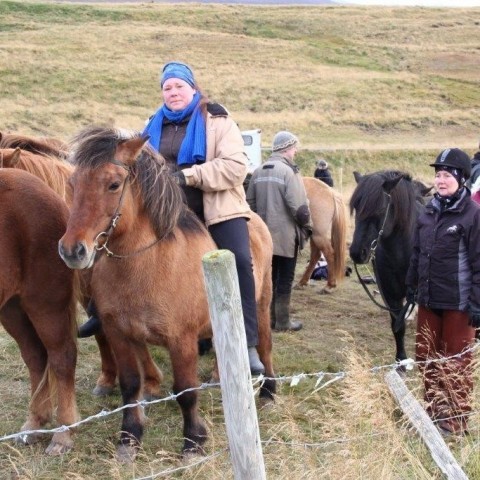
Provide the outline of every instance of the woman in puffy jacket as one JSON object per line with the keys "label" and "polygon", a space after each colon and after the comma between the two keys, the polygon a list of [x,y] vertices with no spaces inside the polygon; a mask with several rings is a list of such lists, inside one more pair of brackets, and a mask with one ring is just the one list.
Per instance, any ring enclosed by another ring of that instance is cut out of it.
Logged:
{"label": "woman in puffy jacket", "polygon": [[[472,392],[472,353],[470,349],[475,339],[475,327],[480,327],[480,206],[471,199],[470,192],[464,185],[470,174],[471,169],[469,156],[460,149],[452,148],[441,152],[432,165],[435,169],[435,195],[418,219],[409,271],[407,275],[407,300],[416,299],[419,306],[416,339],[416,357],[423,375],[426,409],[443,434],[466,434],[468,414],[471,410],[470,399]],[[446,362],[437,360],[446,356]]]}

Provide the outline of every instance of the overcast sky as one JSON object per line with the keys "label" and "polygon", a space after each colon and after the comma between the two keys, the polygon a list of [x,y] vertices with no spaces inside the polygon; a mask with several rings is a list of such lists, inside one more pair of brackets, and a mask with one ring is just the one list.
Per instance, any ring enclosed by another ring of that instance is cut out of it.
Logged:
{"label": "overcast sky", "polygon": [[335,0],[339,3],[342,3],[372,5],[386,5],[391,6],[396,5],[415,6],[438,7],[476,7],[480,6],[480,0]]}

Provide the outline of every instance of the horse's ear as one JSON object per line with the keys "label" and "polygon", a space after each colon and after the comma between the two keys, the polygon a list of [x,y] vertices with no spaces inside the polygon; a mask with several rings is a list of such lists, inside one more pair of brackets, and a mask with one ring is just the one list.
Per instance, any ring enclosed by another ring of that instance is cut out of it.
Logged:
{"label": "horse's ear", "polygon": [[355,180],[357,184],[358,184],[363,177],[364,176],[357,171],[355,171],[353,172],[354,178]]}
{"label": "horse's ear", "polygon": [[398,175],[390,179],[385,180],[383,184],[383,188],[386,193],[390,193],[404,177],[404,175],[402,174],[398,174]]}
{"label": "horse's ear", "polygon": [[130,166],[134,164],[144,145],[148,141],[148,137],[136,137],[131,139],[123,141],[117,146],[116,157],[118,160]]}
{"label": "horse's ear", "polygon": [[430,194],[434,187],[433,186],[429,187],[425,186],[425,187],[421,189],[421,195],[424,197],[428,196]]}
{"label": "horse's ear", "polygon": [[13,153],[11,158],[10,163],[11,168],[15,167],[19,162],[20,160],[21,153],[21,149],[18,147],[16,147]]}

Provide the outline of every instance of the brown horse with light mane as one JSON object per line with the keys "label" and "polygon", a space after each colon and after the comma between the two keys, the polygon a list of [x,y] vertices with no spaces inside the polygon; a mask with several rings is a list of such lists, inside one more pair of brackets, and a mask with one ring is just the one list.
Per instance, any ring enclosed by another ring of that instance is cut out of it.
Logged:
{"label": "brown horse with light mane", "polygon": [[323,252],[328,265],[328,277],[325,292],[329,292],[337,286],[337,281],[341,281],[345,274],[346,256],[347,212],[341,195],[335,190],[316,178],[310,177],[302,177],[308,198],[313,226],[313,232],[310,242],[310,260],[302,277],[298,283],[299,287],[307,284],[320,257]]}
{"label": "brown horse with light mane", "polygon": [[[164,346],[169,350],[173,371],[175,393],[187,391],[177,398],[183,417],[184,453],[199,453],[206,438],[206,429],[198,413],[196,390],[185,391],[198,385],[197,367],[198,355],[197,340],[212,336],[202,268],[202,255],[217,248],[205,227],[183,202],[180,188],[169,175],[164,161],[146,145],[146,139],[136,135],[126,135],[115,129],[92,127],[78,134],[73,147],[72,160],[77,167],[71,180],[74,192],[70,216],[66,231],[59,243],[59,253],[69,267],[79,269],[91,268],[96,263],[92,273],[91,289],[102,320],[102,326],[117,361],[121,389],[124,403],[131,404],[141,399],[143,377],[142,366],[147,352],[147,343]],[[261,399],[272,399],[275,388],[271,351],[272,347],[269,312],[272,292],[271,279],[272,242],[268,229],[257,215],[253,215],[249,227],[254,268],[259,326],[259,353],[268,377],[260,392]],[[124,409],[120,441],[116,456],[123,461],[129,461],[135,457],[143,433],[144,417],[140,407]]]}
{"label": "brown horse with light mane", "polygon": [[[16,341],[29,372],[31,387],[31,398],[28,417],[20,431],[39,430],[53,419],[55,410],[58,425],[70,425],[78,420],[75,392],[75,370],[77,354],[76,341],[76,322],[77,288],[76,275],[64,265],[57,253],[57,243],[65,229],[68,216],[68,209],[63,200],[46,185],[32,175],[20,170],[0,169],[0,284],[0,321],[6,330]],[[72,433],[68,430],[54,434],[46,452],[52,455],[66,453],[73,445]],[[25,444],[32,444],[42,437],[37,433],[26,433],[20,438]]]}

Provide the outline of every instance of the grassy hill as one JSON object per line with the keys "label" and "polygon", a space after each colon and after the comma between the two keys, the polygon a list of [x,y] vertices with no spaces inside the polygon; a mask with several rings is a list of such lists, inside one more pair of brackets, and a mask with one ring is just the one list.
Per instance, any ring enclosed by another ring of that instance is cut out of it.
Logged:
{"label": "grassy hill", "polygon": [[89,123],[108,123],[127,128],[141,129],[145,121],[161,102],[158,81],[159,69],[167,60],[180,59],[193,65],[199,82],[210,97],[228,107],[242,129],[261,128],[265,147],[278,129],[288,129],[298,134],[304,147],[300,162],[308,173],[319,150],[328,154],[334,168],[346,167],[348,177],[353,150],[359,169],[370,169],[405,162],[407,167],[421,165],[442,148],[456,144],[473,154],[480,136],[479,103],[480,51],[478,47],[479,9],[453,9],[326,6],[272,6],[181,4],[59,4],[54,2],[0,1],[0,80],[2,87],[2,130],[68,137]]}

